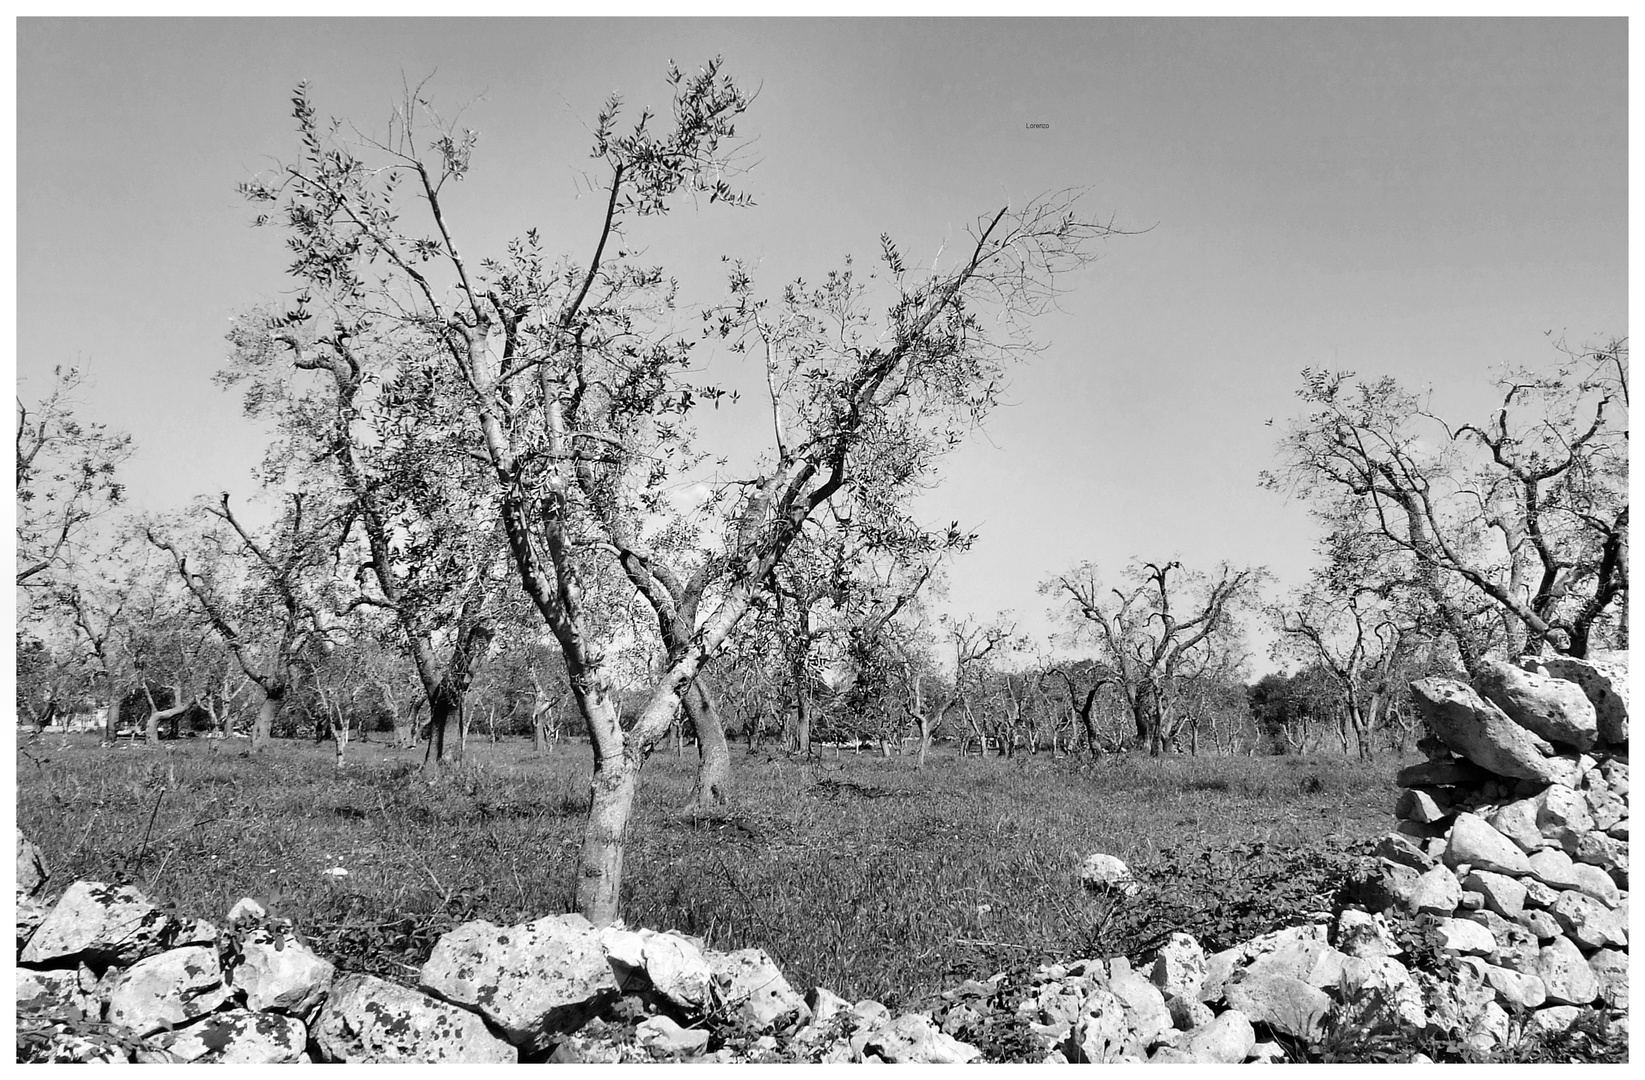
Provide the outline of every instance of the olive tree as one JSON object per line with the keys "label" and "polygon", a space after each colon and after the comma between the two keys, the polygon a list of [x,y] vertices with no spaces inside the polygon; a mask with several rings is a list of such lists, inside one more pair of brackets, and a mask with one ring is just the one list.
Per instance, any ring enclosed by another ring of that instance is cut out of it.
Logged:
{"label": "olive tree", "polygon": [[1488,653],[1540,652],[1545,647],[1584,657],[1597,630],[1611,622],[1619,644],[1625,642],[1625,621],[1616,611],[1626,604],[1629,505],[1627,491],[1628,346],[1625,340],[1562,353],[1562,360],[1542,371],[1507,370],[1496,379],[1497,405],[1486,418],[1459,423],[1433,413],[1428,401],[1391,378],[1356,380],[1353,373],[1305,370],[1299,395],[1309,411],[1292,422],[1280,445],[1281,468],[1263,476],[1267,488],[1309,497],[1329,532],[1382,548],[1377,574],[1402,580],[1424,594],[1439,629],[1453,640],[1463,666],[1472,673]]}
{"label": "olive tree", "polygon": [[[382,139],[346,139],[339,124],[321,122],[303,88],[294,101],[301,149],[297,160],[245,188],[289,231],[294,275],[312,304],[321,296],[337,335],[405,335],[444,374],[435,380],[446,406],[460,412],[486,465],[517,579],[561,649],[568,683],[595,750],[590,809],[577,874],[577,904],[597,924],[618,918],[625,838],[642,765],[672,724],[705,665],[722,649],[806,521],[855,478],[865,462],[926,439],[950,446],[991,410],[1008,360],[1028,346],[1025,321],[1052,299],[1056,277],[1086,261],[1106,226],[1083,219],[1066,196],[998,210],[980,218],[960,256],[946,265],[911,271],[889,239],[883,242],[884,276],[862,279],[849,265],[813,287],[796,282],[774,299],[761,298],[749,273],[733,263],[729,301],[704,319],[713,340],[765,364],[774,443],[750,476],[714,478],[712,497],[698,509],[697,554],[681,569],[663,557],[656,526],[666,492],[701,463],[692,447],[691,408],[719,391],[690,384],[693,342],[673,326],[674,288],[662,269],[638,263],[628,231],[637,220],[664,212],[681,193],[700,192],[710,202],[747,202],[728,186],[736,121],[750,100],[715,62],[689,77],[672,67],[670,121],[658,130],[649,111],[619,130],[620,99],[610,98],[593,125],[593,157],[602,170],[602,211],[583,259],[555,261],[534,228],[493,257],[473,261],[459,248],[447,185],[467,174],[478,136],[443,125],[415,92]],[[654,610],[666,649],[632,724],[623,724],[614,669],[618,641],[591,613],[590,594],[613,561]]]}

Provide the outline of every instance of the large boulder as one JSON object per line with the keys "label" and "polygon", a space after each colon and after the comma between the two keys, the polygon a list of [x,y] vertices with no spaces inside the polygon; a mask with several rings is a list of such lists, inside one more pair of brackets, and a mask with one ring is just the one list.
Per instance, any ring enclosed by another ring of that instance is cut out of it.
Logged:
{"label": "large boulder", "polygon": [[16,833],[16,893],[18,897],[33,896],[43,889],[51,873],[39,849],[18,829]]}
{"label": "large boulder", "polygon": [[751,1029],[760,1030],[779,1026],[795,1017],[804,1018],[806,1008],[803,998],[794,991],[770,957],[761,949],[749,948],[730,953],[711,953],[708,958],[712,974],[715,996],[730,1016]]}
{"label": "large boulder", "polygon": [[1417,680],[1410,684],[1413,696],[1433,733],[1454,751],[1497,776],[1554,782],[1563,774],[1544,757],[1539,748],[1540,740],[1531,732],[1515,723],[1495,705],[1487,701],[1467,685],[1456,680],[1437,676]]}
{"label": "large boulder", "polygon": [[1555,678],[1575,683],[1580,687],[1595,709],[1599,741],[1610,744],[1626,744],[1628,740],[1628,691],[1626,652],[1599,652],[1587,659],[1562,656],[1547,656],[1534,659],[1535,668]]}
{"label": "large boulder", "polygon": [[370,975],[352,974],[336,979],[311,1035],[322,1059],[329,1062],[408,1063],[517,1063],[519,1051],[491,1033],[479,1015]]}
{"label": "large boulder", "polygon": [[335,972],[334,966],[288,933],[259,929],[245,936],[240,945],[241,960],[229,973],[230,984],[244,992],[246,1006],[251,1010],[277,1012],[305,1018],[322,1002]]}
{"label": "large boulder", "polygon": [[186,946],[141,959],[112,978],[108,991],[107,1018],[110,1024],[128,1029],[140,1036],[179,1026],[216,1010],[232,997],[232,990],[225,986],[217,950],[209,946]]}
{"label": "large boulder", "polygon": [[1596,710],[1578,683],[1530,671],[1499,661],[1484,660],[1472,679],[1472,686],[1483,697],[1494,704],[1516,723],[1554,744],[1585,750],[1592,748],[1598,737]]}
{"label": "large boulder", "polygon": [[1549,846],[1549,842],[1543,837],[1537,823],[1537,806],[1534,798],[1524,798],[1500,806],[1485,816],[1487,823],[1510,840],[1523,851],[1530,854]]}
{"label": "large boulder", "polygon": [[482,920],[466,923],[440,937],[419,976],[420,987],[440,999],[476,1012],[503,1032],[509,1042],[535,1050],[544,1049],[556,1036],[573,1030],[620,994],[599,933],[581,914],[552,915],[521,925],[504,927]]}
{"label": "large boulder", "polygon": [[616,980],[624,993],[653,990],[687,1013],[698,1014],[706,1012],[711,1006],[712,970],[706,955],[694,942],[680,935],[643,929],[633,931],[608,927],[602,934],[602,944]]}
{"label": "large boulder", "polygon": [[286,1064],[302,1061],[307,1041],[307,1028],[301,1020],[284,1015],[248,1010],[233,1010],[211,1016],[180,1030],[158,1036],[152,1041],[177,1061],[230,1064]]}
{"label": "large boulder", "polygon": [[70,961],[83,960],[95,964],[129,964],[167,948],[179,929],[174,919],[137,890],[128,886],[83,880],[72,883],[30,937],[18,960],[26,964],[61,966]]}

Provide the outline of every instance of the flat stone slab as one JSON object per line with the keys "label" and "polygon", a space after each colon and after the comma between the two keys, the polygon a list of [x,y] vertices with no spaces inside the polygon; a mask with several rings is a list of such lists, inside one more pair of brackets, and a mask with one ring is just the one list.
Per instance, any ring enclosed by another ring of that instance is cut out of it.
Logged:
{"label": "flat stone slab", "polygon": [[284,1015],[246,1010],[233,1010],[214,1015],[180,1030],[156,1037],[153,1042],[179,1061],[188,1062],[234,1064],[283,1064],[300,1062],[307,1043],[307,1028],[301,1020]]}
{"label": "flat stone slab", "polygon": [[164,949],[179,928],[173,918],[133,887],[83,880],[72,883],[35,930],[19,958],[22,963],[61,966],[70,960],[126,965]]}
{"label": "flat stone slab", "polygon": [[196,945],[171,950],[144,958],[113,977],[108,990],[107,1020],[143,1036],[182,1025],[216,1010],[231,998],[232,992],[224,983],[218,953],[214,947]]}
{"label": "flat stone slab", "polygon": [[1552,743],[1582,750],[1590,749],[1599,738],[1595,708],[1579,684],[1547,674],[1530,671],[1499,661],[1485,660],[1472,680],[1473,689],[1494,704],[1516,723]]}
{"label": "flat stone slab", "polygon": [[408,1063],[517,1063],[519,1051],[491,1033],[479,1015],[370,975],[350,974],[335,980],[312,1034],[324,1060],[333,1062]]}
{"label": "flat stone slab", "polygon": [[544,1049],[557,1035],[577,1029],[591,1014],[620,995],[599,931],[580,914],[551,915],[522,925],[504,927],[482,920],[463,924],[440,938],[420,973],[419,986],[436,997],[474,1011],[499,1028],[513,1045]]}
{"label": "flat stone slab", "polygon": [[1410,683],[1413,697],[1433,733],[1455,752],[1497,776],[1553,782],[1563,774],[1548,763],[1539,748],[1540,739],[1513,721],[1496,706],[1483,698],[1466,684],[1454,679],[1429,677]]}

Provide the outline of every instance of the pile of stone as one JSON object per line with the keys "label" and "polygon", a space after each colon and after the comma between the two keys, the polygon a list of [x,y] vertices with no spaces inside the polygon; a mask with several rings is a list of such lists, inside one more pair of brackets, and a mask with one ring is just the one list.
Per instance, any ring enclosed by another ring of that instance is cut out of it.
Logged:
{"label": "pile of stone", "polygon": [[1465,1035],[1474,1045],[1491,1050],[1529,1032],[1567,1028],[1585,1007],[1613,1009],[1626,1025],[1628,942],[1628,692],[1622,655],[1610,654],[1590,659],[1524,657],[1517,666],[1488,661],[1470,684],[1453,679],[1426,678],[1411,685],[1434,739],[1423,744],[1431,759],[1399,772],[1398,829],[1378,842],[1375,861],[1354,884],[1368,915],[1398,910],[1418,919],[1461,971],[1453,991],[1465,1016]]}

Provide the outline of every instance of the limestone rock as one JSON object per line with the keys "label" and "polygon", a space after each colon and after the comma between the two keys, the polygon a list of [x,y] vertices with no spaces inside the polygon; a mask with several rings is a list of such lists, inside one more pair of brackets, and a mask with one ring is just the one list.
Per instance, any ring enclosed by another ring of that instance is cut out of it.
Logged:
{"label": "limestone rock", "polygon": [[1609,907],[1615,907],[1620,901],[1620,895],[1612,876],[1597,866],[1581,862],[1574,862],[1571,870],[1578,881],[1577,890],[1595,899]]}
{"label": "limestone rock", "polygon": [[1562,851],[1555,849],[1544,849],[1529,857],[1529,872],[1532,878],[1556,889],[1567,890],[1576,889],[1580,882],[1575,873],[1572,859]]}
{"label": "limestone rock", "polygon": [[1142,888],[1125,862],[1114,856],[1096,852],[1085,859],[1081,868],[1081,879],[1086,888],[1099,892],[1113,891],[1127,897],[1136,896]]}
{"label": "limestone rock", "polygon": [[1594,821],[1588,810],[1587,801],[1579,792],[1562,785],[1551,785],[1533,800],[1537,810],[1537,827],[1544,837],[1558,844],[1568,852],[1574,851],[1579,835],[1594,830]]}
{"label": "limestone rock", "polygon": [[1186,1033],[1181,1047],[1195,1062],[1225,1064],[1243,1063],[1250,1054],[1256,1042],[1254,1029],[1248,1018],[1238,1008],[1230,1008],[1209,1022]]}
{"label": "limestone rock", "polygon": [[16,967],[16,1009],[18,1013],[46,1013],[56,1016],[74,1014],[92,1020],[101,1019],[101,1004],[97,995],[97,977],[82,964],[77,968],[38,970]]}
{"label": "limestone rock", "polygon": [[1484,896],[1487,908],[1506,918],[1515,919],[1523,909],[1526,897],[1526,888],[1515,878],[1485,870],[1476,869],[1469,873],[1464,884],[1467,888],[1477,891]]}
{"label": "limestone rock", "polygon": [[1549,846],[1536,824],[1537,809],[1534,798],[1525,798],[1503,805],[1485,817],[1487,822],[1499,832],[1510,839],[1523,851],[1530,854]]}
{"label": "limestone rock", "polygon": [[1384,917],[1346,907],[1338,916],[1333,937],[1333,945],[1346,956],[1361,958],[1399,955],[1402,951],[1395,941]]}
{"label": "limestone rock", "polygon": [[1345,890],[1348,895],[1371,911],[1378,912],[1407,905],[1420,877],[1419,871],[1407,865],[1385,858],[1359,860],[1351,869]]}
{"label": "limestone rock", "polygon": [[77,881],[70,885],[30,938],[19,959],[24,964],[58,965],[73,960],[126,965],[162,950],[178,928],[173,918],[132,887],[91,881]]}
{"label": "limestone rock", "polygon": [[1489,1053],[1498,1049],[1507,1043],[1511,1030],[1511,1019],[1507,1013],[1495,1000],[1486,1003],[1461,1033],[1465,1043],[1478,1052]]}
{"label": "limestone rock", "polygon": [[1339,1019],[1357,1027],[1368,1028],[1391,1022],[1422,1028],[1428,1022],[1421,989],[1412,974],[1404,965],[1390,957],[1369,957],[1349,959],[1337,988],[1341,991],[1343,1001],[1337,1006]]}
{"label": "limestone rock", "polygon": [[1536,967],[1531,973],[1537,975],[1543,982],[1548,1002],[1553,1004],[1586,1005],[1598,998],[1600,986],[1599,981],[1578,948],[1566,938],[1558,937],[1541,949]]}
{"label": "limestone rock", "polygon": [[1143,1048],[1131,1034],[1127,1025],[1124,1005],[1117,997],[1105,989],[1097,986],[1085,998],[1069,1039],[1083,1061],[1097,1063],[1141,1060]]}
{"label": "limestone rock", "polygon": [[1453,679],[1429,677],[1411,683],[1412,694],[1431,730],[1457,753],[1498,776],[1553,782],[1561,774],[1548,764],[1538,747],[1538,739],[1465,684]]}
{"label": "limestone rock", "polygon": [[1567,1005],[1552,1005],[1535,1011],[1526,1021],[1523,1035],[1527,1038],[1555,1034],[1568,1030],[1584,1010],[1575,1006]]}
{"label": "limestone rock", "polygon": [[1473,868],[1504,874],[1521,875],[1529,871],[1529,863],[1526,855],[1518,846],[1476,814],[1465,812],[1458,814],[1447,837],[1447,846],[1444,857],[1445,864],[1452,867],[1467,864]]}
{"label": "limestone rock", "polygon": [[1116,958],[1109,963],[1108,990],[1123,1003],[1128,1027],[1143,1046],[1148,1046],[1160,1035],[1172,1029],[1171,1017],[1159,988],[1139,973],[1132,970],[1124,958]]}
{"label": "limestone rock", "polygon": [[519,1054],[510,1044],[492,1035],[479,1015],[370,975],[348,974],[335,980],[312,1034],[323,1061],[342,1062],[406,1063],[417,1062],[517,1063]]}
{"label": "limestone rock", "polygon": [[706,955],[694,942],[675,934],[660,933],[647,929],[632,931],[608,928],[601,936],[606,955],[619,984],[625,993],[638,989],[651,988],[688,1013],[703,1013],[709,1009],[712,972]]}
{"label": "limestone rock", "polygon": [[1575,682],[1529,671],[1499,661],[1484,660],[1472,680],[1473,689],[1504,712],[1510,719],[1552,743],[1585,750],[1593,746],[1598,738],[1596,710],[1581,687]]}
{"label": "limestone rock", "polygon": [[1209,1023],[1216,1016],[1208,1006],[1193,997],[1167,996],[1166,1002],[1174,1027],[1185,1032]]}
{"label": "limestone rock", "polygon": [[1424,912],[1443,915],[1449,915],[1456,909],[1461,898],[1461,887],[1454,873],[1446,866],[1440,864],[1419,877],[1406,904],[1408,910],[1414,913]]}
{"label": "limestone rock", "polygon": [[1228,980],[1224,991],[1229,1004],[1243,1013],[1252,1021],[1266,1023],[1277,1032],[1296,1038],[1316,1040],[1322,1032],[1322,1023],[1332,1000],[1322,991],[1297,978],[1283,975],[1249,977],[1247,972],[1237,972]]}
{"label": "limestone rock", "polygon": [[1439,822],[1449,815],[1450,809],[1449,799],[1442,802],[1439,789],[1407,788],[1402,791],[1395,804],[1395,813],[1398,818],[1425,824]]}
{"label": "limestone rock", "polygon": [[1432,868],[1434,860],[1425,853],[1421,846],[1407,836],[1396,832],[1384,835],[1372,849],[1372,854],[1411,867],[1420,873]]}
{"label": "limestone rock", "polygon": [[898,1017],[876,1030],[864,1043],[862,1052],[864,1061],[873,1058],[889,1063],[923,1063],[934,1064],[967,1063],[979,1057],[981,1052],[975,1047],[960,1041],[940,1031],[928,1016],[920,1013],[910,1013]]}
{"label": "limestone rock", "polygon": [[1199,943],[1189,934],[1178,932],[1172,934],[1164,945],[1160,947],[1150,973],[1151,980],[1166,995],[1175,995],[1188,999],[1195,998],[1206,975],[1206,957]]}
{"label": "limestone rock", "polygon": [[1625,660],[1626,653],[1618,654],[1597,654],[1586,660],[1563,656],[1537,657],[1537,664],[1550,676],[1577,684],[1589,699],[1595,710],[1600,742],[1625,745],[1628,740],[1628,689],[1626,664],[1618,661]]}
{"label": "limestone rock", "polygon": [[713,953],[708,956],[716,997],[732,1015],[751,1028],[760,1029],[775,1026],[789,1018],[805,1011],[805,1002],[790,986],[769,956],[762,949],[750,948],[726,954]]}
{"label": "limestone rock", "polygon": [[1279,1044],[1274,1042],[1260,1042],[1253,1045],[1247,1061],[1252,1064],[1276,1064],[1285,1062],[1287,1058],[1286,1050]]}
{"label": "limestone rock", "polygon": [[1539,1007],[1546,1001],[1546,990],[1538,976],[1486,963],[1477,957],[1464,957],[1463,962],[1470,964],[1487,985],[1493,988],[1502,1004],[1522,1009],[1533,1009]]}
{"label": "limestone rock", "polygon": [[555,1035],[574,1030],[599,1008],[620,994],[598,932],[580,914],[551,915],[525,924],[504,928],[483,920],[466,923],[440,937],[419,976],[420,987],[444,1001],[473,1010],[500,1029],[509,1042],[536,1050],[546,1047]]}
{"label": "limestone rock", "polygon": [[1489,929],[1477,922],[1453,918],[1441,918],[1435,928],[1442,948],[1455,952],[1466,954],[1489,955],[1497,951],[1497,942]]}
{"label": "limestone rock", "polygon": [[229,974],[230,984],[244,992],[246,1005],[250,1010],[277,1012],[307,1018],[323,999],[335,972],[334,966],[289,934],[260,929],[247,934],[241,944],[241,961]]}
{"label": "limestone rock", "polygon": [[232,1064],[276,1064],[295,1063],[303,1060],[307,1038],[307,1028],[301,1020],[283,1015],[247,1010],[233,1010],[211,1016],[185,1028],[159,1036],[153,1041],[179,1061]]}
{"label": "limestone rock", "polygon": [[1556,919],[1547,910],[1535,909],[1528,909],[1520,915],[1519,923],[1541,941],[1548,941],[1561,934],[1561,929]]}
{"label": "limestone rock", "polygon": [[706,1050],[710,1036],[707,1030],[684,1028],[665,1015],[655,1015],[647,1018],[636,1026],[636,1042],[655,1057],[680,1057],[698,1054]]}
{"label": "limestone rock", "polygon": [[224,983],[217,950],[204,946],[187,946],[143,958],[113,977],[109,987],[107,1017],[110,1024],[126,1028],[141,1036],[183,1024],[214,1011],[231,998],[232,992]]}
{"label": "limestone rock", "polygon": [[1569,891],[1561,894],[1551,910],[1568,937],[1582,947],[1592,949],[1613,946],[1626,947],[1628,942],[1626,922],[1617,911],[1580,892]]}
{"label": "limestone rock", "polygon": [[34,897],[19,894],[16,899],[15,917],[16,925],[16,938],[17,952],[21,953],[32,936],[49,913],[50,908]]}
{"label": "limestone rock", "polygon": [[1588,965],[1600,984],[1600,997],[1611,1008],[1626,1012],[1629,1007],[1628,980],[1628,953],[1604,947],[1588,958]]}
{"label": "limestone rock", "polygon": [[16,833],[16,893],[19,898],[38,894],[44,887],[50,875],[45,859],[39,849],[18,829]]}
{"label": "limestone rock", "polygon": [[1625,877],[1629,867],[1627,840],[1618,840],[1596,832],[1581,835],[1572,854],[1576,861],[1600,867],[1615,876],[1619,873]]}

